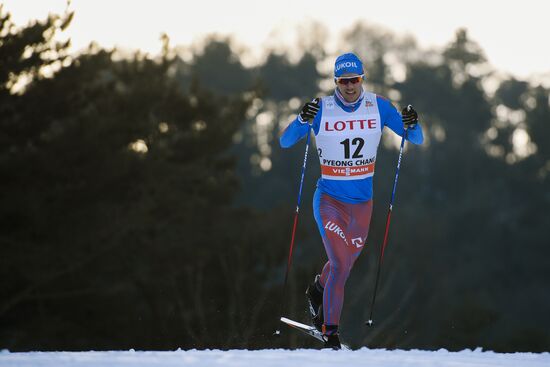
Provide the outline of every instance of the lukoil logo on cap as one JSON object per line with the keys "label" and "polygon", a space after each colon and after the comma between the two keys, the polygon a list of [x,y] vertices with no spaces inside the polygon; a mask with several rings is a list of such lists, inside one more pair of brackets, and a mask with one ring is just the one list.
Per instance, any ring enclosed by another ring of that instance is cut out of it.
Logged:
{"label": "lukoil logo on cap", "polygon": [[355,54],[351,53],[346,53],[341,55],[336,59],[335,64],[334,71],[335,77],[339,77],[344,74],[350,73],[357,74],[363,74],[363,65],[361,61]]}
{"label": "lukoil logo on cap", "polygon": [[335,71],[338,71],[343,68],[350,68],[350,67],[354,68],[358,68],[358,66],[356,62],[351,62],[347,61],[349,62],[344,62],[340,63],[336,66]]}

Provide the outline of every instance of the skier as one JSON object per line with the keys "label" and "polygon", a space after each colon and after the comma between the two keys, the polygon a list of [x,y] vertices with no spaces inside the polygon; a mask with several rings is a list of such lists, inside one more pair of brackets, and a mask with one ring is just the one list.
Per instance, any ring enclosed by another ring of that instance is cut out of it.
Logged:
{"label": "skier", "polygon": [[373,192],[372,185],[377,151],[383,128],[387,126],[401,137],[407,128],[406,139],[415,144],[423,143],[423,135],[417,113],[411,106],[400,114],[388,99],[364,90],[362,85],[365,75],[361,60],[354,53],[344,53],[336,59],[334,69],[335,90],[333,95],[317,98],[303,106],[300,113],[287,127],[280,136],[280,145],[284,148],[291,147],[308,133],[310,128],[314,131],[321,172],[313,200],[314,215],[328,259],[321,272],[307,288],[306,293],[313,324],[323,335],[326,347],[341,349],[338,330],[344,295],[344,287],[353,265],[366,243],[373,206]]}

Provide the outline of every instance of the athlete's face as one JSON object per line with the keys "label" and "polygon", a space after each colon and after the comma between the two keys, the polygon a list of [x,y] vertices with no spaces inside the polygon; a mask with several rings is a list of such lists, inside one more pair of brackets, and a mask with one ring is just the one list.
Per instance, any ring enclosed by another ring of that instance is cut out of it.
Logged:
{"label": "athlete's face", "polygon": [[344,98],[348,102],[355,102],[359,97],[361,93],[362,87],[362,82],[363,78],[359,74],[348,73],[343,75],[335,80],[337,87]]}

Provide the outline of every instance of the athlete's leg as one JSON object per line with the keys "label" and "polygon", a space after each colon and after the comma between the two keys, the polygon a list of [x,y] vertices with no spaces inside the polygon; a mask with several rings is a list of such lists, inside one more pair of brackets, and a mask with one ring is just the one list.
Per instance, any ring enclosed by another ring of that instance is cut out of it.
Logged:
{"label": "athlete's leg", "polygon": [[323,300],[324,320],[325,325],[338,325],[343,304],[345,284],[354,263],[364,246],[370,221],[370,216],[372,212],[372,202],[357,204],[351,204],[343,203],[327,195],[316,193],[314,200],[317,204],[314,212],[329,261],[324,266],[320,281],[321,285],[325,287]]}

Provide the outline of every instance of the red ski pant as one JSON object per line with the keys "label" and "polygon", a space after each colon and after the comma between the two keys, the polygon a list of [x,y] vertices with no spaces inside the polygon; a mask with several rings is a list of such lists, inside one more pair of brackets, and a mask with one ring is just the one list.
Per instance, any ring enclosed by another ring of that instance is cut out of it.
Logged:
{"label": "red ski pant", "polygon": [[328,259],[322,270],[320,282],[324,288],[323,303],[324,325],[339,325],[344,297],[345,284],[355,261],[363,249],[368,233],[372,212],[372,200],[362,203],[351,204],[342,202],[326,194],[320,193],[318,189],[313,196],[314,215],[321,235]]}

